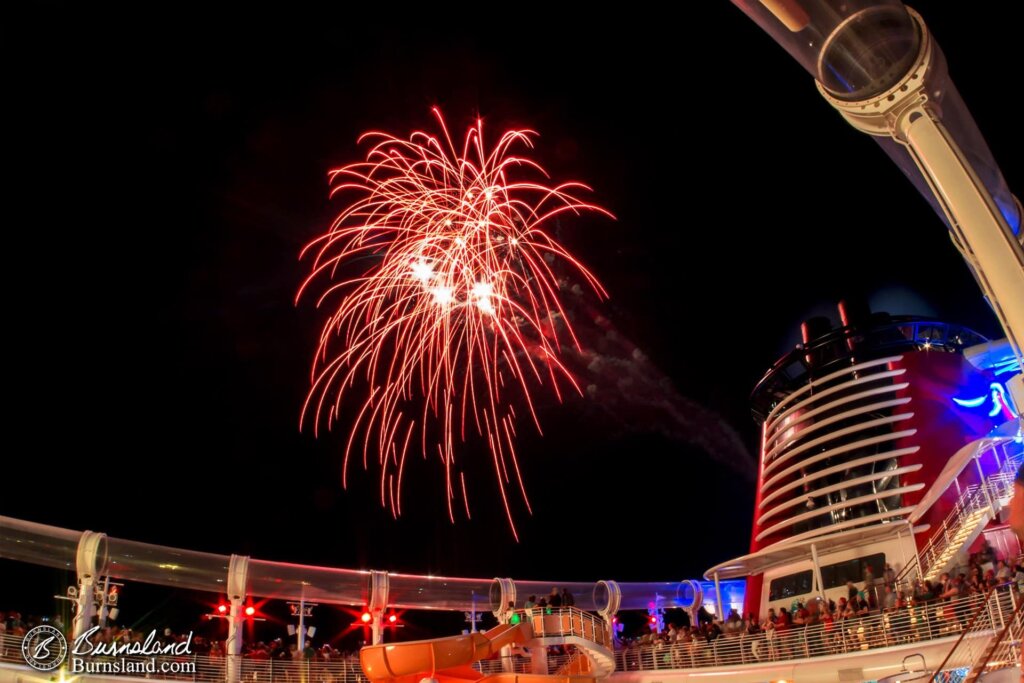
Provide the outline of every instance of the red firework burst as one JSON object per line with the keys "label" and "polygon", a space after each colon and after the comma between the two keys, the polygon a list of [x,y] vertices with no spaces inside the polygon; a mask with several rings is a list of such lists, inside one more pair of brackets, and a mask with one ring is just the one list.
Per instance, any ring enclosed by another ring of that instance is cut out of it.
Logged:
{"label": "red firework burst", "polygon": [[[312,258],[312,267],[296,298],[316,283],[322,287],[316,306],[340,296],[340,302],[325,321],[312,368],[311,385],[301,419],[331,428],[338,421],[343,397],[358,390],[367,396],[350,427],[342,469],[345,487],[350,458],[361,451],[364,469],[373,455],[380,467],[380,502],[399,516],[406,460],[411,451],[438,458],[444,469],[448,515],[454,521],[453,501],[460,496],[469,515],[465,476],[456,459],[456,445],[476,433],[486,440],[513,535],[517,535],[508,498],[509,487],[517,488],[530,509],[515,452],[515,404],[523,405],[539,430],[530,387],[549,385],[561,401],[560,383],[580,390],[559,358],[563,344],[579,345],[559,297],[562,286],[551,265],[558,259],[569,265],[602,297],[606,294],[592,274],[545,231],[547,223],[560,214],[590,210],[612,215],[575,195],[590,188],[574,181],[551,186],[518,176],[548,176],[540,166],[513,148],[532,148],[533,130],[506,131],[490,151],[485,148],[482,121],[470,128],[457,149],[437,108],[433,110],[442,133],[440,137],[417,130],[404,140],[383,132],[368,132],[359,139],[371,143],[365,160],[331,171],[332,195],[344,194],[349,201],[328,231],[305,246],[301,256]],[[371,264],[359,275],[338,280],[339,268],[359,260]]]}

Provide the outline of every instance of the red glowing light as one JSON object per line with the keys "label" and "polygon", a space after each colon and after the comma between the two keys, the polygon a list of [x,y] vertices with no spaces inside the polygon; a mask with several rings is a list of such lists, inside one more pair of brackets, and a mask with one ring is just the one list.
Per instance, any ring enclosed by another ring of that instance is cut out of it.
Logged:
{"label": "red glowing light", "polygon": [[363,612],[360,618],[361,620],[364,624],[369,623],[372,619],[372,615],[368,612]]}
{"label": "red glowing light", "polygon": [[255,613],[255,608],[251,606],[247,606],[245,610],[245,614],[248,616],[253,616]]}
{"label": "red glowing light", "polygon": [[389,616],[388,621],[392,624],[396,623],[398,619],[396,615],[393,614]]}
{"label": "red glowing light", "polygon": [[224,614],[228,611],[228,607],[224,604],[219,604],[217,608],[217,609],[220,614]]}
{"label": "red glowing light", "polygon": [[531,174],[547,177],[538,163],[513,151],[516,146],[532,147],[533,130],[509,130],[487,152],[481,120],[468,129],[459,149],[451,138],[439,110],[434,110],[442,135],[416,131],[407,140],[377,131],[361,136],[372,143],[365,160],[331,172],[332,194],[347,193],[351,198],[326,233],[310,242],[301,253],[312,258],[311,270],[296,298],[318,285],[317,304],[342,296],[324,323],[311,374],[312,385],[302,412],[302,421],[312,420],[315,432],[339,420],[344,396],[362,390],[367,396],[353,421],[344,454],[343,486],[351,456],[361,452],[364,470],[372,454],[380,468],[380,502],[398,517],[407,455],[418,450],[424,459],[436,457],[444,470],[448,517],[454,522],[454,500],[460,496],[469,517],[464,471],[456,457],[456,446],[474,432],[486,439],[510,527],[516,533],[506,488],[517,487],[528,510],[529,503],[514,449],[516,402],[540,430],[529,390],[546,383],[560,400],[564,384],[581,391],[560,359],[563,346],[579,347],[563,302],[566,274],[556,275],[555,261],[566,263],[599,296],[606,295],[594,276],[547,232],[548,224],[559,216],[588,210],[612,214],[575,196],[590,189],[574,181],[551,186],[529,179]]}

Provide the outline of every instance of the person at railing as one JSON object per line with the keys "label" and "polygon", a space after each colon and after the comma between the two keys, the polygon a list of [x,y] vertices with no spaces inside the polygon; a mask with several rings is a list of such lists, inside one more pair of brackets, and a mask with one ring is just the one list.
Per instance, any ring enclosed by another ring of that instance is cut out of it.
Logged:
{"label": "person at railing", "polygon": [[831,609],[827,607],[821,611],[822,640],[825,646],[833,651],[835,650],[834,644],[836,632],[835,604],[830,601]]}
{"label": "person at railing", "polygon": [[548,597],[547,603],[550,607],[554,608],[558,608],[562,606],[562,602],[561,595],[557,588],[558,587],[552,587],[551,592]]}
{"label": "person at railing", "polygon": [[969,570],[969,574],[967,579],[968,587],[973,591],[984,591],[985,583],[980,566],[976,564],[972,564]]}
{"label": "person at railing", "polygon": [[567,588],[563,588],[561,595],[561,605],[564,607],[571,607],[575,605],[575,601],[574,598]]}
{"label": "person at railing", "polygon": [[972,612],[971,601],[966,599],[971,594],[962,575],[952,579],[952,586],[949,590],[955,592],[951,599],[953,609],[953,613],[961,628],[965,628]]}
{"label": "person at railing", "polygon": [[795,608],[791,614],[791,625],[795,628],[802,628],[806,623],[808,616],[808,611],[804,604],[804,603],[797,601]]}
{"label": "person at railing", "polygon": [[891,611],[897,608],[897,604],[898,600],[896,592],[890,584],[886,584],[883,588],[882,604],[880,606],[883,611]]}
{"label": "person at railing", "polygon": [[754,613],[749,613],[744,622],[744,632],[749,636],[753,636],[762,632],[762,627],[757,617]]}
{"label": "person at railing", "polygon": [[737,610],[731,607],[722,629],[727,634],[732,634],[741,632],[743,629],[743,621]]}
{"label": "person at railing", "polygon": [[[978,553],[978,561],[984,571],[994,567],[994,564],[996,560],[996,553],[990,544],[987,538],[984,538],[982,546]],[[993,565],[990,567],[985,565]]]}
{"label": "person at railing", "polygon": [[[527,599],[524,604],[524,609],[529,610],[537,606],[536,597],[535,595],[530,595]],[[529,611],[528,614],[532,614]]]}
{"label": "person at railing", "polygon": [[874,586],[876,578],[874,575],[872,568],[868,562],[863,562],[863,566],[862,575],[865,586],[865,590],[870,590]]}
{"label": "person at railing", "polygon": [[995,577],[1000,584],[1010,581],[1013,575],[1013,573],[1005,560],[998,560],[996,570]]}
{"label": "person at railing", "polygon": [[953,598],[957,597],[959,593],[959,587],[954,584],[954,581],[949,574],[944,572],[939,576],[939,591],[938,598],[944,602],[948,602]]}
{"label": "person at railing", "polygon": [[1017,564],[1014,568],[1013,581],[1015,584],[1018,592],[1024,594],[1024,566]]}
{"label": "person at railing", "polygon": [[5,621],[7,633],[18,636],[22,636],[27,632],[26,623],[21,619],[21,613],[14,611],[9,612]]}
{"label": "person at railing", "polygon": [[808,656],[816,656],[824,654],[824,626],[821,613],[822,609],[826,606],[820,598],[816,598],[809,601],[804,609],[806,615],[804,618],[805,640]]}
{"label": "person at railing", "polygon": [[895,590],[896,579],[897,575],[891,565],[887,563],[885,566],[884,575],[884,582]]}

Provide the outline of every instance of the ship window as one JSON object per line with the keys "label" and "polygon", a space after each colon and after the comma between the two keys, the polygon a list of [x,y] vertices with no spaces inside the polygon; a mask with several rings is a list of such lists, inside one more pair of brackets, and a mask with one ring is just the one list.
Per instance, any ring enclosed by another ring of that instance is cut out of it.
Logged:
{"label": "ship window", "polygon": [[769,600],[777,600],[795,596],[807,594],[812,591],[812,570],[804,571],[773,579],[770,581]]}
{"label": "ship window", "polygon": [[885,555],[880,553],[839,563],[827,565],[821,568],[822,579],[825,589],[840,587],[850,581],[857,583],[864,581],[865,567],[870,566],[873,576],[877,579],[882,578],[885,566]]}

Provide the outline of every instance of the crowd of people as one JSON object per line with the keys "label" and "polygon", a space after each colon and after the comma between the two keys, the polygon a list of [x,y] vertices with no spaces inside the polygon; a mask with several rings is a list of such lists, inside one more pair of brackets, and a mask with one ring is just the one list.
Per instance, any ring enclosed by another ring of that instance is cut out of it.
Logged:
{"label": "crowd of people", "polygon": [[[753,614],[742,615],[732,608],[724,619],[717,618],[702,607],[698,610],[696,624],[690,624],[688,618],[668,625],[659,632],[648,627],[647,632],[623,643],[627,652],[657,649],[676,644],[709,644],[722,639],[753,637],[766,643],[777,642],[779,647],[771,647],[771,658],[830,653],[850,644],[840,645],[834,639],[856,632],[854,647],[870,647],[890,644],[894,641],[922,640],[965,628],[984,595],[992,588],[1024,595],[1024,566],[1000,560],[986,541],[978,552],[970,556],[969,565],[956,574],[943,573],[936,582],[918,579],[910,585],[899,585],[889,565],[878,579],[866,570],[862,588],[850,581],[846,584],[847,594],[836,600],[816,597],[805,601],[796,600],[790,607],[770,608],[764,618]],[[802,648],[786,646],[802,637]],[[638,665],[643,656],[637,652],[631,660]],[[871,616],[882,617],[869,622],[863,620]]]}
{"label": "crowd of people", "polygon": [[[550,594],[546,597],[542,597],[538,602],[536,595],[530,595],[523,604],[524,609],[552,607],[551,608],[571,607],[575,605],[575,600],[572,594],[568,590],[564,588],[560,591],[557,587],[552,587]],[[509,606],[514,608],[514,604]]]}

